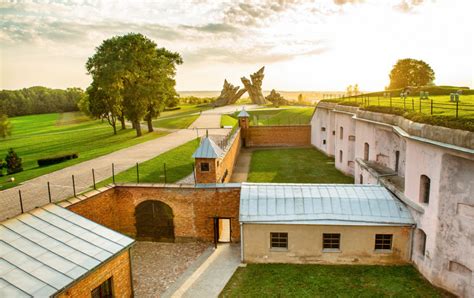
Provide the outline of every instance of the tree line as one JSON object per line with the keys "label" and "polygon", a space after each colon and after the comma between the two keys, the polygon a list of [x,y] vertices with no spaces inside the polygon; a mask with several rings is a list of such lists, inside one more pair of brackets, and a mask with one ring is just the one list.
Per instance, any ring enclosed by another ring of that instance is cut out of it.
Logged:
{"label": "tree line", "polygon": [[131,121],[138,137],[142,135],[140,124],[144,119],[147,123],[149,132],[153,131],[152,120],[157,117],[164,108],[177,105],[179,96],[175,90],[175,82],[176,66],[183,63],[182,58],[178,53],[172,52],[164,48],[159,48],[156,43],[141,34],[131,33],[126,35],[113,37],[103,41],[101,45],[97,47],[94,55],[87,60],[86,67],[88,74],[92,76],[92,84],[86,89],[87,96],[79,103],[80,109],[93,117],[106,120],[112,127],[115,135],[117,131],[117,126],[120,122],[121,129],[125,129],[125,120]]}
{"label": "tree line", "polygon": [[84,98],[84,91],[79,88],[69,88],[65,90],[59,89],[51,89],[46,87],[37,86],[18,90],[0,90],[0,114],[4,114],[10,117],[37,114],[64,112],[77,111],[78,109],[78,103],[83,96]]}

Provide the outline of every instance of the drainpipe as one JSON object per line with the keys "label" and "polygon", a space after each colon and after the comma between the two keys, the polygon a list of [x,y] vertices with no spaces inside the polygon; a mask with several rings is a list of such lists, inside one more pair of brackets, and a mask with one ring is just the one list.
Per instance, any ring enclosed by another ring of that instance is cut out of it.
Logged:
{"label": "drainpipe", "polygon": [[241,221],[240,226],[240,230],[241,246],[241,263],[245,262],[244,261],[244,242],[243,238],[244,240],[243,233],[243,224]]}

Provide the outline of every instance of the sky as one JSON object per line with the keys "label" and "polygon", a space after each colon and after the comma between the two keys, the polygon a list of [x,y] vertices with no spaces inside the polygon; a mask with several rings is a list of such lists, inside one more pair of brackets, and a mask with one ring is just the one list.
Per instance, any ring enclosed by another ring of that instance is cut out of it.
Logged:
{"label": "sky", "polygon": [[177,70],[177,90],[221,90],[225,78],[232,84],[242,86],[240,79],[265,66],[264,90],[344,90],[348,85],[357,83],[362,91],[382,90],[389,82],[388,74],[398,59],[411,58],[424,60],[434,69],[438,85],[474,86],[474,26],[472,20],[474,0],[323,0],[316,1],[294,0],[265,1],[237,0],[231,1],[189,0],[151,1],[147,0],[123,1],[10,1],[0,0],[0,89],[16,89],[39,85],[55,88],[79,87],[86,88],[92,81],[85,68],[85,63],[102,41],[113,36],[132,32],[144,34],[162,47],[182,54],[184,62]]}

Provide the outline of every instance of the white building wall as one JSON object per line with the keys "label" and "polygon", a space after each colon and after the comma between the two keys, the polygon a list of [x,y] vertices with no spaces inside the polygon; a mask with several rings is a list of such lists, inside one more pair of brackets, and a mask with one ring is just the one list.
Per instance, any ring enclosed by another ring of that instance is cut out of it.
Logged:
{"label": "white building wall", "polygon": [[[336,133],[334,142],[335,152],[334,150],[335,158],[335,164],[336,168],[345,173],[349,175],[354,175],[355,139],[355,121],[353,118],[353,114],[344,112],[334,112],[335,124],[335,129]],[[342,161],[340,158],[340,152],[342,152]],[[341,133],[341,127],[342,129],[342,136]]]}

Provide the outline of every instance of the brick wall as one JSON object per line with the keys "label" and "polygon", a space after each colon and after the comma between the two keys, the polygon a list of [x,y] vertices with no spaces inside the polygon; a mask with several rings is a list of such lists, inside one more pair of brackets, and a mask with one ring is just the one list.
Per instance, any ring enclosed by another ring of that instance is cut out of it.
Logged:
{"label": "brick wall", "polygon": [[132,289],[130,261],[130,255],[128,250],[126,250],[101,266],[59,294],[58,297],[62,298],[69,297],[91,297],[91,292],[97,287],[111,277],[112,277],[112,284],[114,297],[132,297]]}
{"label": "brick wall", "polygon": [[[240,152],[241,144],[241,131],[239,130],[236,134],[235,138],[232,144],[226,153],[226,154],[220,163],[220,165],[218,168],[218,181],[224,183],[229,182],[234,169],[234,166]],[[227,176],[224,174],[227,170]],[[224,175],[225,175],[225,178],[223,181]]]}
{"label": "brick wall", "polygon": [[311,125],[300,125],[298,126],[252,126],[248,128],[245,134],[245,146],[250,147],[275,146],[275,147],[286,146],[311,146]]}
{"label": "brick wall", "polygon": [[195,187],[179,187],[175,185],[165,186],[117,186],[69,206],[68,209],[98,223],[117,231],[128,235],[132,237],[136,237],[135,207],[142,202],[148,200],[158,200],[170,206],[173,210],[175,238],[177,242],[196,240],[213,241],[213,217],[231,217],[231,240],[237,243],[240,239],[240,229],[238,220],[239,212],[240,187],[203,188]]}
{"label": "brick wall", "polygon": [[[217,175],[218,171],[217,163],[220,162],[219,159],[209,158],[196,158],[195,161],[195,171],[196,183],[217,183],[218,179]],[[209,164],[209,171],[202,171],[201,168],[201,164],[202,164],[205,163]]]}

